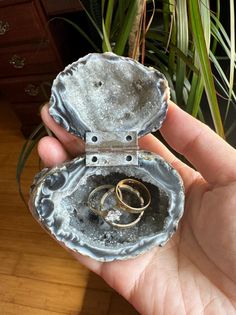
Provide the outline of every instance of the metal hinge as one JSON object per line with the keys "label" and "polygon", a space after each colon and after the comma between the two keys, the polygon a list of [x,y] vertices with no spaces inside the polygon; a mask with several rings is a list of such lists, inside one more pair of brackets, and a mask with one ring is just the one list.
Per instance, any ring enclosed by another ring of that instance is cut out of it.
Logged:
{"label": "metal hinge", "polygon": [[86,135],[86,166],[119,166],[138,165],[138,139],[137,132],[132,131],[104,132],[87,132]]}

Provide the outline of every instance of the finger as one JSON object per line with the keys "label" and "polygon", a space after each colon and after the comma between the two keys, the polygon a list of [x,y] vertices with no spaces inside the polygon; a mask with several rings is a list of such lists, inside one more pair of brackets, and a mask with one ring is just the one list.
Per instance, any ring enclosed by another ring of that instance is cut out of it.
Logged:
{"label": "finger", "polygon": [[78,137],[74,135],[68,133],[65,129],[55,122],[55,121],[50,115],[48,109],[48,104],[45,104],[41,110],[41,116],[43,121],[46,125],[55,135],[60,141],[66,150],[71,156],[72,157],[76,157],[80,153],[84,152],[84,142]]}
{"label": "finger", "polygon": [[182,110],[172,102],[169,102],[169,107],[166,119],[161,129],[162,135],[169,145],[175,150],[186,157],[209,183],[215,184],[217,183],[221,184],[232,180],[236,180],[236,151],[213,131],[210,128]]}
{"label": "finger", "polygon": [[38,146],[38,153],[45,166],[50,167],[52,167],[64,162],[65,161],[69,159],[69,155],[68,154],[61,144],[56,138],[52,137],[44,137],[39,141]]}
{"label": "finger", "polygon": [[186,194],[187,193],[190,187],[195,180],[199,175],[192,168],[188,166],[177,158],[164,144],[155,137],[153,135],[149,134],[139,139],[139,144],[141,149],[156,153],[162,157],[170,164],[172,165],[172,167],[176,169],[182,178],[184,184],[185,190]]}
{"label": "finger", "polygon": [[139,143],[140,149],[156,153],[161,156],[167,161],[171,164],[179,159],[163,144],[163,143],[154,136],[150,134],[147,135],[139,139]]}

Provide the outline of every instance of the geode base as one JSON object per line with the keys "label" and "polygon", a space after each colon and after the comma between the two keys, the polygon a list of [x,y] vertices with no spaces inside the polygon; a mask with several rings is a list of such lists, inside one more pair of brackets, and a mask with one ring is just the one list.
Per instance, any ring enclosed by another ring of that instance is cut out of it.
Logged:
{"label": "geode base", "polygon": [[[139,152],[139,167],[101,167],[89,168],[85,167],[85,157],[77,158],[60,166],[49,170],[45,169],[36,178],[32,189],[31,210],[36,218],[50,234],[69,249],[100,261],[111,261],[131,258],[143,253],[157,245],[163,246],[176,230],[179,220],[183,213],[184,197],[182,181],[178,174],[170,165],[157,155],[146,152]],[[125,229],[119,229],[111,226],[89,209],[87,201],[89,193],[97,186],[107,184],[115,185],[118,181],[128,177],[138,179],[144,183],[151,193],[151,203],[141,219],[135,226]]]}

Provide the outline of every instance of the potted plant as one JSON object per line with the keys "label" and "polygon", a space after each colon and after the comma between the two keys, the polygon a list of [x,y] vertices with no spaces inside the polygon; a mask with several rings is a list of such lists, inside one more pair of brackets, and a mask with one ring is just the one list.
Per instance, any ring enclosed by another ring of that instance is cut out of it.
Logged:
{"label": "potted plant", "polygon": [[[111,51],[119,55],[125,55],[158,69],[165,75],[169,83],[172,100],[192,115],[212,126],[219,135],[227,139],[234,132],[236,125],[236,121],[231,119],[236,109],[236,98],[234,89],[235,51],[235,23],[234,0],[227,0],[227,8],[230,18],[228,31],[222,24],[222,10],[220,0],[213,2],[209,0],[185,0],[179,1],[171,0],[167,1],[145,0],[90,0],[84,2],[84,9],[87,15],[89,27],[81,26],[75,22],[62,17],[53,19],[61,19],[75,28],[87,39],[91,46],[91,50],[99,52]],[[26,142],[20,155],[17,170],[17,179],[21,195],[20,183],[21,173],[30,154],[35,145],[45,132],[45,128],[41,124]]]}

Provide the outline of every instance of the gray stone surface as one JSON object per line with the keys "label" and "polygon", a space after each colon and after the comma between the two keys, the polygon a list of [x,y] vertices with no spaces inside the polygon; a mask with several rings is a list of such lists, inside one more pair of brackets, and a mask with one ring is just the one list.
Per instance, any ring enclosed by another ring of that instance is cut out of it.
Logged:
{"label": "gray stone surface", "polygon": [[169,96],[169,91],[168,84],[164,76],[159,72],[153,68],[149,68],[131,59],[117,56],[111,53],[103,54],[90,54],[80,59],[67,67],[58,75],[53,84],[50,102],[50,113],[57,122],[65,128],[68,132],[76,134],[84,139],[87,131],[137,131],[139,136],[142,136],[161,127],[162,123],[165,118],[167,109],[167,100]]}
{"label": "gray stone surface", "polygon": [[[51,170],[37,177],[32,193],[31,208],[35,217],[56,239],[72,250],[101,261],[108,261],[126,259],[139,255],[157,245],[163,246],[176,230],[184,208],[184,193],[181,179],[176,170],[156,154],[139,151],[139,166],[121,167],[85,167],[85,157],[77,158]],[[151,193],[152,202],[140,221],[133,227],[124,229],[114,228],[90,210],[87,203],[89,193],[98,186],[108,184],[116,185],[118,181],[128,177],[135,178],[142,181],[148,188]]]}

